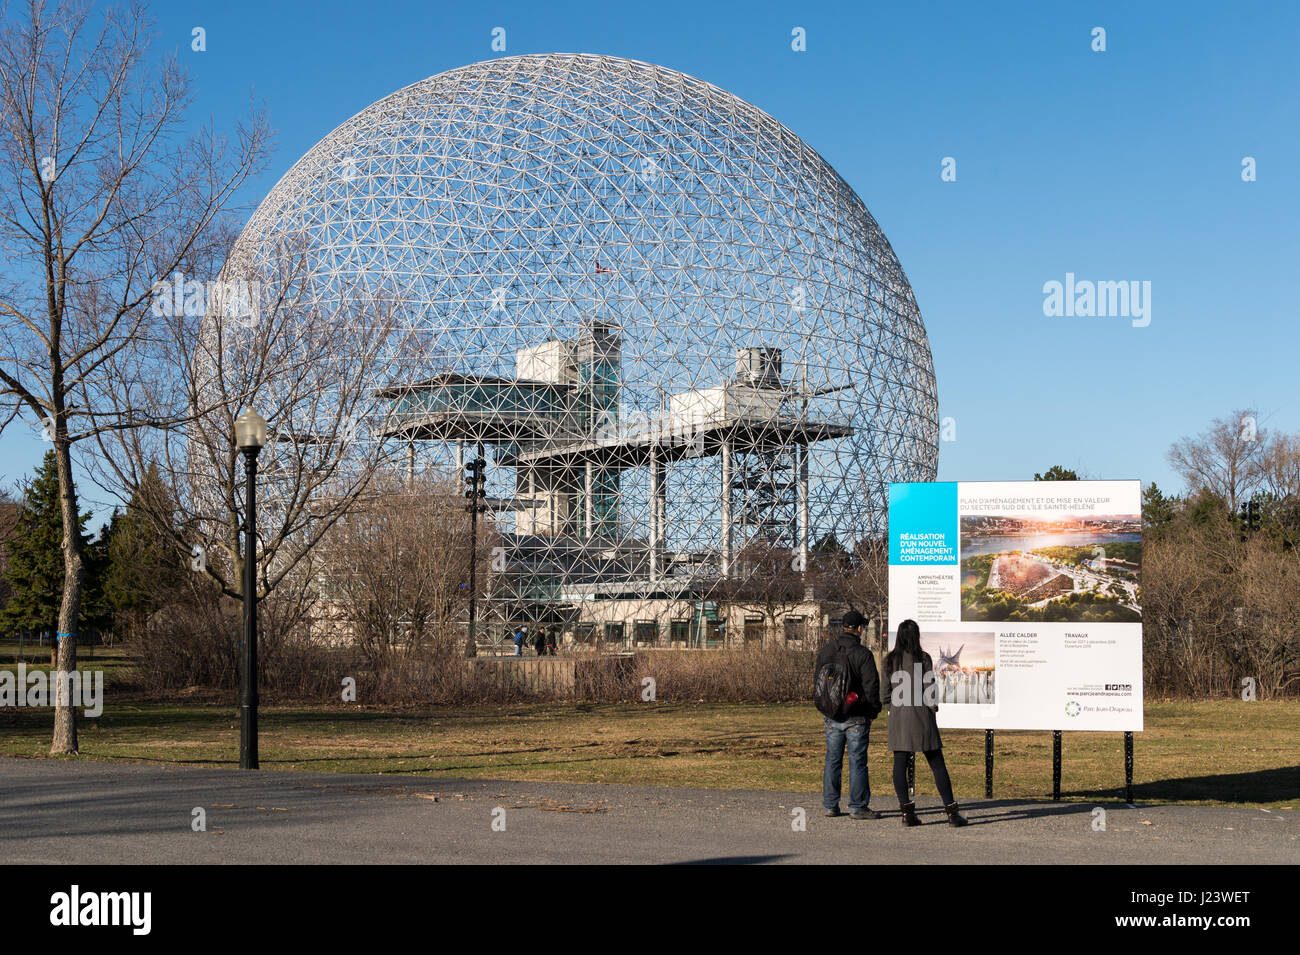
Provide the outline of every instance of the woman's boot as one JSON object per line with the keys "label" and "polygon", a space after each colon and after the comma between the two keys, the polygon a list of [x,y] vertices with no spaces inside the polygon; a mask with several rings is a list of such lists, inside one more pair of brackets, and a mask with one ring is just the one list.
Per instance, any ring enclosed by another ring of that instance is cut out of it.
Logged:
{"label": "woman's boot", "polygon": [[948,824],[953,827],[961,827],[969,825],[969,821],[960,815],[958,803],[954,801],[953,803],[945,805],[944,809],[948,817]]}
{"label": "woman's boot", "polygon": [[904,827],[909,827],[918,826],[922,824],[915,812],[915,805],[913,801],[906,803],[900,803],[901,818],[901,822]]}

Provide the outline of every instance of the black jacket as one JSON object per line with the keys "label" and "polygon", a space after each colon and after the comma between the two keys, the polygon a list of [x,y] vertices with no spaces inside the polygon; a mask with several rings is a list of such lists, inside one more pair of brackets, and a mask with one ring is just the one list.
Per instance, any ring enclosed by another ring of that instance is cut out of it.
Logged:
{"label": "black jacket", "polygon": [[822,647],[818,654],[815,669],[819,671],[823,664],[832,662],[839,647],[845,646],[851,672],[850,690],[858,692],[859,700],[847,710],[847,718],[863,716],[869,721],[875,718],[881,710],[879,677],[873,655],[854,633],[842,633],[838,638],[830,641]]}

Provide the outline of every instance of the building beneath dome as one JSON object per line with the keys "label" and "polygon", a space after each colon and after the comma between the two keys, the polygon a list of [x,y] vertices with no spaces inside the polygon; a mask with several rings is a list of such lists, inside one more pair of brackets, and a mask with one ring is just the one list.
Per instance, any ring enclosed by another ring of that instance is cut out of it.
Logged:
{"label": "building beneath dome", "polygon": [[[716,642],[703,633],[703,615],[716,582],[733,577],[737,531],[754,531],[768,544],[788,548],[794,566],[807,566],[810,545],[808,447],[818,441],[847,437],[854,432],[849,424],[809,419],[806,391],[782,379],[780,349],[747,347],[737,352],[733,377],[721,384],[669,394],[662,413],[627,423],[618,419],[619,339],[614,324],[592,320],[576,338],[548,341],[516,352],[516,378],[448,374],[379,391],[390,403],[381,431],[396,440],[455,444],[458,472],[465,468],[467,442],[510,475],[497,481],[515,487],[513,496],[488,498],[487,508],[515,529],[502,535],[502,555],[488,597],[504,617],[551,624],[602,626],[613,633],[624,623],[619,614],[653,615],[654,633],[647,636],[642,618],[640,643],[661,643],[659,619],[667,614],[690,623],[678,642]],[[674,518],[666,492],[673,463],[688,459],[715,461],[721,533],[714,545],[680,553],[668,550],[666,530]],[[644,535],[626,534],[617,514],[622,474],[634,470],[645,472],[652,500]],[[805,614],[820,608],[812,599],[799,604]]]}

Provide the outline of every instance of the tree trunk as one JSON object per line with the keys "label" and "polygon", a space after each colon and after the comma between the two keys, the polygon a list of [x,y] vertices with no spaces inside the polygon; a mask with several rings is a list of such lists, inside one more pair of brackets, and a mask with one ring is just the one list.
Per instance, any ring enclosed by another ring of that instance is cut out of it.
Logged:
{"label": "tree trunk", "polygon": [[[70,446],[65,436],[56,432],[55,447],[56,466],[60,483],[65,577],[61,606],[56,634],[57,648],[57,672],[72,674],[77,670],[77,630],[84,578],[84,566],[79,516],[71,466]],[[58,688],[55,704],[55,719],[51,754],[77,754],[78,748],[75,700],[66,699],[66,682],[55,677]]]}

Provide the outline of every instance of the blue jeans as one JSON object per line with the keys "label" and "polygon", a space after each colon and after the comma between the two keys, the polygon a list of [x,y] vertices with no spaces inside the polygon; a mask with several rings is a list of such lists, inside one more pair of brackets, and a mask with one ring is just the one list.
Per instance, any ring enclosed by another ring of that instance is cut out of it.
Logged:
{"label": "blue jeans", "polygon": [[825,717],[827,748],[824,767],[823,788],[823,805],[826,810],[838,809],[841,792],[841,781],[844,753],[847,745],[850,770],[850,789],[849,812],[868,809],[870,796],[867,759],[869,728],[869,723],[861,717],[844,722],[837,722]]}

